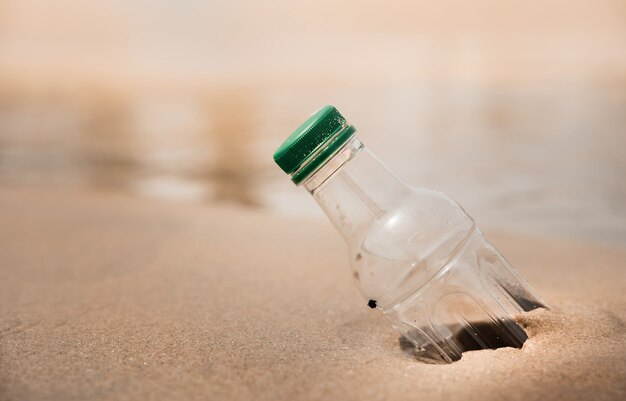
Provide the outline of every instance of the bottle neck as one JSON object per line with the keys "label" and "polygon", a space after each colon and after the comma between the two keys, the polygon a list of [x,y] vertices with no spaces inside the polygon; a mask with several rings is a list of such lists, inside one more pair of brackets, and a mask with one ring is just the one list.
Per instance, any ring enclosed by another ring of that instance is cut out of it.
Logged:
{"label": "bottle neck", "polygon": [[360,142],[354,135],[348,142],[317,171],[303,182],[305,187],[312,195],[332,223],[348,243],[360,240],[360,236],[374,220],[401,202],[408,194],[410,189],[401,181]]}

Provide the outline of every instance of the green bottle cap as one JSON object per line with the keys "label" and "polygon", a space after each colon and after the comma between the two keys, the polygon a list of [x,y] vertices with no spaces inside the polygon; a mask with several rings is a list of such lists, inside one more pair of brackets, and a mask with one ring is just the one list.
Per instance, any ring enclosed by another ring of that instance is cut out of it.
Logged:
{"label": "green bottle cap", "polygon": [[348,124],[344,117],[340,114],[336,108],[330,105],[326,105],[312,115],[291,134],[280,146],[274,154],[274,160],[284,172],[291,175],[294,183],[298,184],[321,166],[346,143],[356,130],[353,126]]}

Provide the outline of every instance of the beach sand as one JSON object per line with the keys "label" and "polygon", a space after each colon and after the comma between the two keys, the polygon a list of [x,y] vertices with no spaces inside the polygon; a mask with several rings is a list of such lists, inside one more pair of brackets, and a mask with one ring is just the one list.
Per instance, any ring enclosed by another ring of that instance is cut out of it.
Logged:
{"label": "beach sand", "polygon": [[626,251],[599,246],[487,232],[487,236],[535,288],[552,309],[535,311],[518,318],[530,337],[521,349],[506,348],[466,352],[461,360],[449,365],[430,365],[416,361],[409,350],[401,348],[398,335],[379,311],[369,309],[351,280],[344,243],[331,225],[320,221],[278,217],[248,208],[170,204],[96,192],[3,188],[0,197],[0,400],[144,400],[148,399],[275,400],[323,399],[352,400],[622,400],[626,399]]}

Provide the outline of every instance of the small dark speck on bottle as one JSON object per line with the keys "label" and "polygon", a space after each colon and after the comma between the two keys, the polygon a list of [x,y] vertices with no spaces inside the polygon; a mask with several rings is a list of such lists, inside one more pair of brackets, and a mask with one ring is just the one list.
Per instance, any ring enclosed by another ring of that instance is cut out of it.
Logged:
{"label": "small dark speck on bottle", "polygon": [[377,301],[375,300],[371,299],[369,300],[367,305],[371,308],[373,309],[376,308],[377,305]]}
{"label": "small dark speck on bottle", "polygon": [[362,257],[361,253],[357,253],[355,259],[355,261],[358,261],[362,259]]}

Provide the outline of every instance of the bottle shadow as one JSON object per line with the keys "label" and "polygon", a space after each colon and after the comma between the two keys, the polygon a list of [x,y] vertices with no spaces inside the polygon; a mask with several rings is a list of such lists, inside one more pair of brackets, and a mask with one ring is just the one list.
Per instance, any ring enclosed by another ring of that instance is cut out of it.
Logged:
{"label": "bottle shadow", "polygon": [[[528,338],[527,333],[518,323],[511,319],[505,319],[497,321],[477,321],[469,322],[465,325],[457,324],[445,325],[445,332],[453,333],[444,343],[434,344],[428,344],[418,347],[405,336],[399,337],[399,345],[401,350],[408,355],[422,362],[434,364],[448,363],[439,350],[449,349],[452,343],[458,352],[453,353],[455,357],[449,354],[453,362],[460,360],[464,352],[486,349],[495,349],[508,347],[520,349]],[[540,308],[545,308],[545,306],[535,301],[518,297],[515,299],[525,312]]]}
{"label": "bottle shadow", "polygon": [[[515,337],[508,335],[504,331],[501,324],[490,322],[471,322],[471,329],[461,325],[447,325],[446,329],[453,333],[449,340],[458,348],[461,354],[467,351],[472,351],[486,349],[495,349],[509,347],[520,349],[528,337],[524,330],[520,328],[518,329]],[[445,348],[449,345],[442,344],[434,345],[428,344],[419,348],[414,345],[407,337],[403,336],[399,338],[399,346],[406,354],[420,361],[427,363],[447,363],[438,350],[438,348]],[[509,322],[505,321],[504,324],[508,326],[512,324],[517,326],[515,322],[511,321]],[[452,360],[457,361],[461,359],[460,355]]]}

